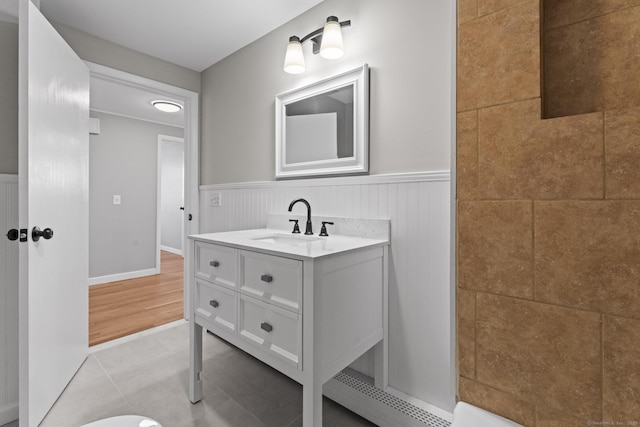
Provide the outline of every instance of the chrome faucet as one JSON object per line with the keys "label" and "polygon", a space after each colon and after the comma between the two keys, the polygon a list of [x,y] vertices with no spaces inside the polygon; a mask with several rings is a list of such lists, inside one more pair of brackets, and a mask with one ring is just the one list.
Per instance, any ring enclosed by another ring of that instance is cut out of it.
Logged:
{"label": "chrome faucet", "polygon": [[305,204],[307,208],[307,218],[305,231],[304,235],[312,235],[313,233],[312,229],[311,214],[311,208],[309,202],[302,198],[300,198],[291,202],[289,206],[288,211],[291,212],[293,208],[293,207],[297,202],[301,202]]}

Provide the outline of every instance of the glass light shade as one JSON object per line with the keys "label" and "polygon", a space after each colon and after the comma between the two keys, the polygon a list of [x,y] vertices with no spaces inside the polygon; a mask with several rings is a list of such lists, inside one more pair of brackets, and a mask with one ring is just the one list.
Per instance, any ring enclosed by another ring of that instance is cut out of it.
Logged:
{"label": "glass light shade", "polygon": [[330,59],[336,59],[342,57],[344,52],[343,42],[340,24],[335,17],[328,18],[323,31],[322,40],[320,50],[320,54],[323,58]]}
{"label": "glass light shade", "polygon": [[299,74],[305,72],[305,65],[304,56],[301,44],[299,38],[294,36],[290,38],[287,48],[286,53],[284,67],[284,71],[291,74]]}
{"label": "glass light shade", "polygon": [[155,100],[150,103],[156,108],[161,111],[169,113],[173,113],[182,110],[183,106],[173,101],[161,100]]}

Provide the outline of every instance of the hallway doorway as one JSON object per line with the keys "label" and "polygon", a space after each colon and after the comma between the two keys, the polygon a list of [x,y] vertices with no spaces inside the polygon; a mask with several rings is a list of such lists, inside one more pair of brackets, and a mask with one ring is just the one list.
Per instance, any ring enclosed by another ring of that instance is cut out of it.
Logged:
{"label": "hallway doorway", "polygon": [[[199,232],[198,154],[199,102],[197,93],[86,61],[93,82],[109,83],[111,95],[101,107],[92,110],[99,114],[110,114],[121,119],[140,119],[160,124],[165,120],[138,115],[139,111],[126,110],[134,105],[144,106],[135,99],[126,98],[123,94],[133,94],[154,93],[154,98],[175,100],[183,106],[184,112],[182,148],[182,202],[175,207],[179,214],[180,226],[176,236],[182,244],[169,244],[162,250],[160,223],[156,222],[155,239],[134,239],[133,246],[155,241],[155,250],[152,256],[155,260],[155,265],[144,266],[134,270],[125,268],[94,277],[90,277],[89,298],[89,346],[94,345],[139,332],[185,318],[185,277],[189,277],[189,265],[185,264],[189,249],[185,236]],[[121,211],[126,200],[118,198],[118,207]],[[147,217],[158,217],[157,211]],[[128,158],[131,154],[125,153],[120,157]],[[158,182],[154,173],[154,185]],[[121,195],[114,189],[113,194]],[[112,104],[115,99],[121,102]],[[158,193],[158,202],[162,199]],[[172,126],[177,124],[165,123]]]}

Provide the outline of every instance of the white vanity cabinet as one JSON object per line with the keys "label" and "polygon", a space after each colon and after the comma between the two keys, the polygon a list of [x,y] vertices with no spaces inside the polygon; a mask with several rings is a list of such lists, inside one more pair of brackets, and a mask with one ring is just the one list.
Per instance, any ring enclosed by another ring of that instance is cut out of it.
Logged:
{"label": "white vanity cabinet", "polygon": [[203,327],[290,377],[303,385],[303,427],[318,427],[322,425],[322,385],[371,348],[376,347],[376,382],[383,384],[386,377],[386,329],[388,240],[333,236],[326,238],[300,236],[290,239],[293,244],[283,244],[259,237],[271,233],[284,234],[282,230],[248,230],[239,232],[216,233],[191,236],[194,276],[191,280],[190,320],[191,324],[190,399],[194,403],[202,399],[202,331]]}

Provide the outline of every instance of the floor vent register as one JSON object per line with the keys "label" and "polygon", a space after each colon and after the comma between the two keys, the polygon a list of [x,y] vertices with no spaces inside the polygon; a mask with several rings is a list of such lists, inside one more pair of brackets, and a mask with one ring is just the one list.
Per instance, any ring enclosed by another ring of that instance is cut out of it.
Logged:
{"label": "floor vent register", "polygon": [[[338,389],[341,387],[337,383],[344,385],[357,392],[366,400],[375,401],[376,406],[382,405],[388,409],[384,411],[385,415],[383,420],[370,420],[373,422],[381,422],[381,425],[401,422],[401,425],[423,427],[421,426],[438,427],[450,427],[450,422],[443,419],[425,410],[397,397],[377,388],[368,382],[354,376],[348,374],[343,371],[334,376],[334,381],[332,389]],[[352,406],[351,410],[358,413],[366,418],[371,418]],[[328,397],[331,397],[331,392]]]}

